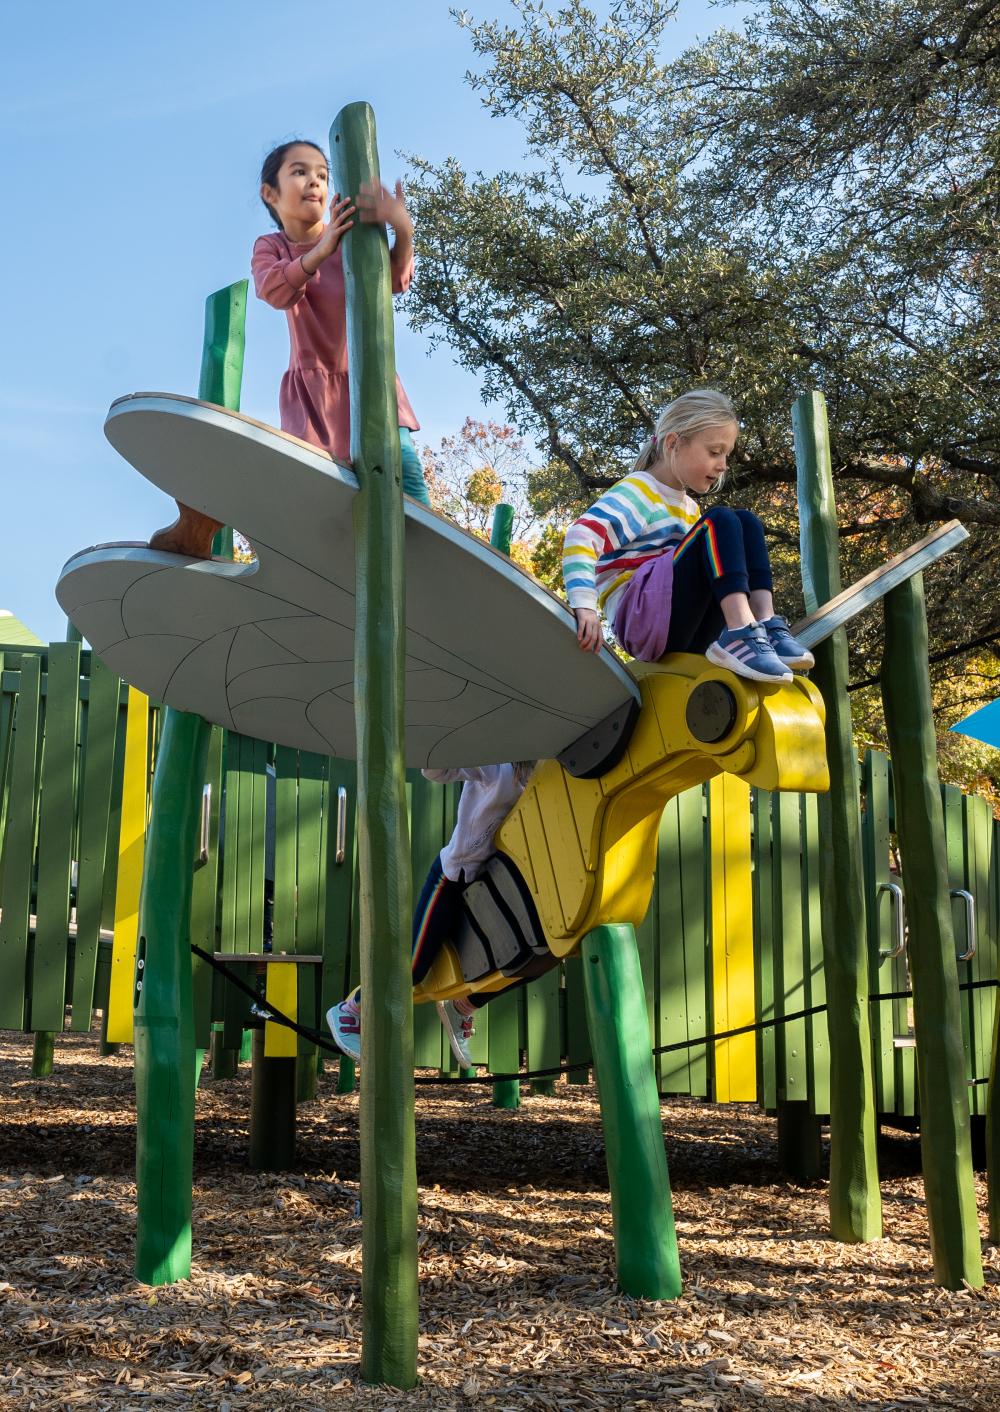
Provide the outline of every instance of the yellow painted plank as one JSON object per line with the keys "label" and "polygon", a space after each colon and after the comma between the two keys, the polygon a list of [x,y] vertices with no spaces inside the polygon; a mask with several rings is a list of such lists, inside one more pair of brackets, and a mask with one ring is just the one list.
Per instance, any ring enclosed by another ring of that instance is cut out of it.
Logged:
{"label": "yellow painted plank", "polygon": [[128,694],[119,853],[114,915],[114,935],[108,1008],[107,1039],[112,1042],[132,1042],[135,956],[138,932],[138,920],[148,805],[149,763],[149,700],[145,694],[130,687]]}
{"label": "yellow painted plank", "polygon": [[[287,962],[266,965],[266,1001],[289,1018],[298,1021],[297,1006],[298,990],[296,965]],[[294,1031],[286,1026],[265,1021],[265,1058],[295,1058],[297,1054],[298,1037]]]}
{"label": "yellow painted plank", "polygon": [[[721,775],[710,781],[710,849],[712,918],[711,935],[715,1031],[723,1031],[754,1023],[755,1013],[751,860],[750,798],[747,783],[729,775]],[[755,1036],[751,1033],[715,1043],[715,1097],[718,1102],[754,1101],[757,1091]]]}

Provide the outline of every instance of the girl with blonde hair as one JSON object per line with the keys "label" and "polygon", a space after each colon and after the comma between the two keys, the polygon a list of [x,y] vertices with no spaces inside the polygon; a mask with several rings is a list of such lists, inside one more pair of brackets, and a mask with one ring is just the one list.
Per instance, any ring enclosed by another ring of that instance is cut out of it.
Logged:
{"label": "girl with blonde hair", "polygon": [[739,429],[736,411],[725,394],[709,387],[684,393],[666,406],[629,472],[569,527],[564,540],[563,575],[581,649],[599,652],[602,642],[601,609],[617,640],[633,657],[654,662],[668,652],[702,652],[713,662],[752,680],[776,682],[792,680],[792,668],[806,669],[814,665],[813,655],[792,636],[785,619],[774,613],[772,574],[761,522],[752,512],[715,504],[702,512],[695,499],[721,486]]}

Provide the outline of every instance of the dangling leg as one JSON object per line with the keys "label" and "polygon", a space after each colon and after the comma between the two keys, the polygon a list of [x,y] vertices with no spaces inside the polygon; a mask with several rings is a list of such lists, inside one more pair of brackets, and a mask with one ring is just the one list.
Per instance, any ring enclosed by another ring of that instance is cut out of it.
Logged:
{"label": "dangling leg", "polygon": [[223,524],[177,501],[179,516],[172,524],[155,532],[148,542],[149,548],[185,555],[193,558],[210,559],[213,538]]}
{"label": "dangling leg", "polygon": [[[744,539],[744,526],[739,514],[725,506],[713,506],[684,537],[673,556],[673,591],[666,651],[704,652],[712,661],[750,679],[769,682],[791,680],[791,674],[772,649],[766,633],[756,623],[749,594],[769,592],[770,572],[765,553],[762,566],[756,550],[763,547],[763,534],[753,553],[753,590]],[[763,579],[766,566],[767,588]]]}
{"label": "dangling leg", "polygon": [[735,512],[741,524],[747,565],[750,607],[757,622],[766,631],[771,647],[786,667],[806,670],[815,665],[814,655],[791,634],[786,619],[774,613],[772,576],[763,527],[759,519],[750,511],[741,509]]}

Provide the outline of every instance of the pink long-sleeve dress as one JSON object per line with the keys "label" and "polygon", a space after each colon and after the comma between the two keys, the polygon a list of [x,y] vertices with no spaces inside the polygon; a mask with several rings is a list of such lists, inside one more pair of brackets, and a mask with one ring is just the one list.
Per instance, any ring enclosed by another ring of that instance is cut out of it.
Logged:
{"label": "pink long-sleeve dress", "polygon": [[[340,249],[326,259],[312,276],[302,267],[302,258],[316,244],[292,242],[281,231],[260,236],[254,244],[251,266],[257,295],[277,309],[285,311],[289,329],[291,362],[281,381],[279,400],[281,429],[326,450],[339,461],[350,461],[350,415],[344,274]],[[396,385],[399,425],[417,431],[420,425],[397,375]],[[406,292],[413,275],[413,256],[404,269],[393,272],[393,292]]]}

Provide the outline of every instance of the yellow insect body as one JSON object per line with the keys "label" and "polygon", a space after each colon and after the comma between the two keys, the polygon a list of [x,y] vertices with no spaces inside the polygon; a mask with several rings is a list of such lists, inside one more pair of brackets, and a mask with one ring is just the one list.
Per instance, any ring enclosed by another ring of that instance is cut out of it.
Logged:
{"label": "yellow insect body", "polygon": [[[703,656],[676,653],[656,664],[629,664],[640,682],[641,712],[621,761],[597,780],[575,779],[555,760],[543,762],[498,832],[497,847],[515,862],[531,893],[550,949],[559,958],[573,953],[585,935],[599,924],[641,923],[649,906],[653,885],[659,822],[665,804],[679,792],[724,773],[767,790],[824,791],[828,788],[823,707],[819,691],[803,676],[777,686],[752,682],[709,664]],[[452,949],[446,945],[414,997],[419,1001],[470,993]],[[721,727],[705,724],[705,701],[713,691],[731,713]],[[477,992],[504,988],[511,980],[498,972],[474,983]],[[715,741],[698,738],[716,733]]]}

